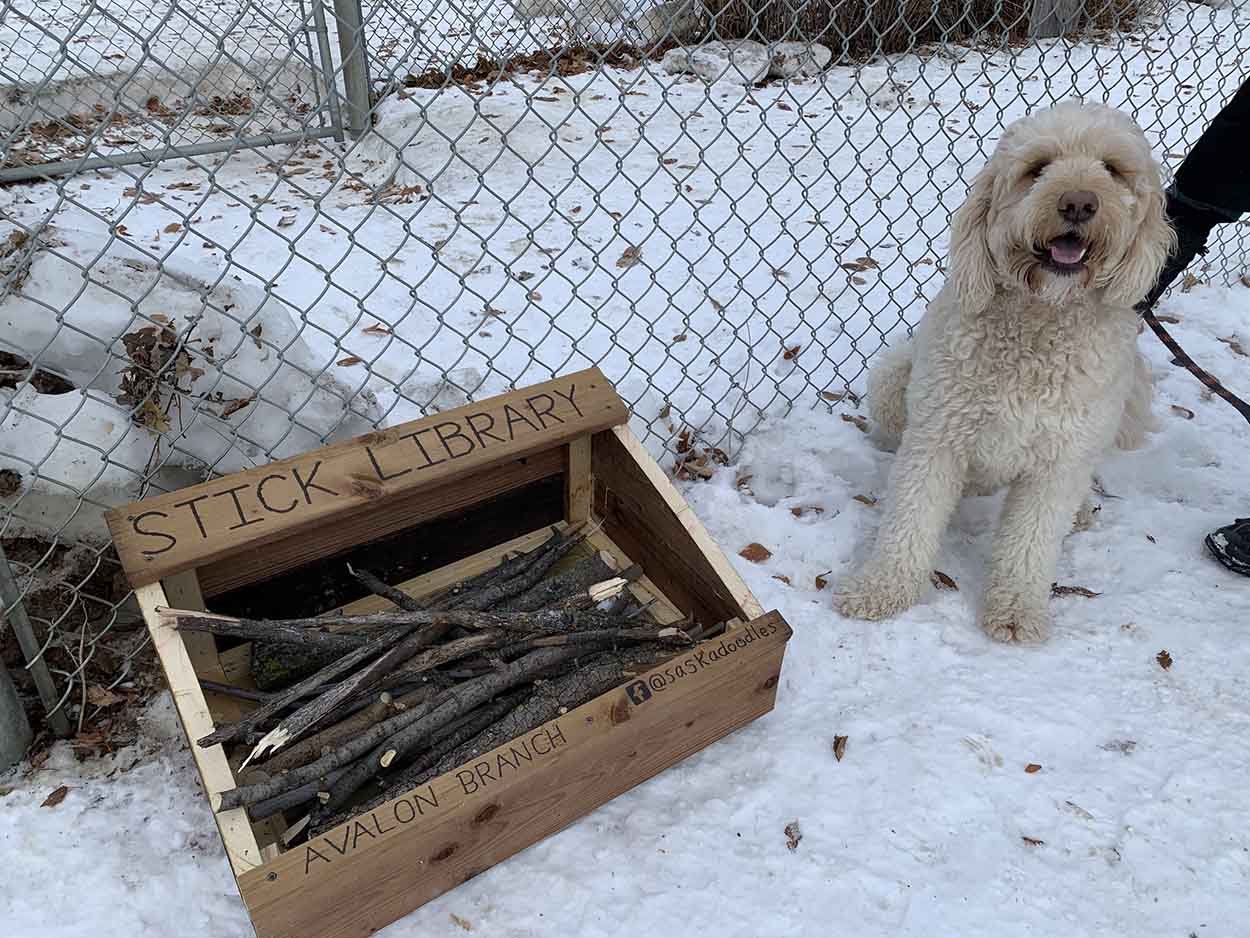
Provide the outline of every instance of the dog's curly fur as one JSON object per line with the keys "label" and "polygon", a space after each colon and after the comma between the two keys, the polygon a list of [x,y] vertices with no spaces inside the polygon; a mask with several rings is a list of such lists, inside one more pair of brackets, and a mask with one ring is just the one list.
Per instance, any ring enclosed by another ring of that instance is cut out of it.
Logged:
{"label": "dog's curly fur", "polygon": [[1175,241],[1166,219],[1160,175],[1142,131],[1127,115],[1103,105],[1066,102],[1018,121],[1007,129],[952,221],[948,279],[908,342],[888,350],[875,362],[868,379],[869,406],[879,440],[898,447],[875,548],[866,564],[837,590],[836,605],[845,615],[874,619],[889,617],[916,602],[927,584],[943,530],[962,493],[1008,489],[992,553],[980,619],[985,631],[996,640],[1041,641],[1049,631],[1048,601],[1061,543],[1089,490],[1095,463],[1110,447],[1137,448],[1151,424],[1149,369],[1137,348],[1138,318],[1132,306],[1151,288]]}

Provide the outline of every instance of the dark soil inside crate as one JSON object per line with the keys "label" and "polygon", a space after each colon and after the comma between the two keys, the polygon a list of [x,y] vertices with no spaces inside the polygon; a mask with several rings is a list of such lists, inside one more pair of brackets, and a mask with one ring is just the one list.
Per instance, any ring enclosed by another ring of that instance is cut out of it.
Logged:
{"label": "dark soil inside crate", "polygon": [[364,597],[367,593],[347,571],[348,564],[368,571],[393,584],[427,573],[504,542],[563,519],[564,479],[560,475],[530,485],[449,517],[436,519],[394,535],[309,564],[269,580],[209,598],[206,605],[215,613],[250,618],[289,618],[313,616]]}

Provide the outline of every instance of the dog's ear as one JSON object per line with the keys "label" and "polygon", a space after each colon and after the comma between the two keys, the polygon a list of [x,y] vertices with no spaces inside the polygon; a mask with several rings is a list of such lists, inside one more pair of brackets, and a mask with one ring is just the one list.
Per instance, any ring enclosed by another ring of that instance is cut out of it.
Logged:
{"label": "dog's ear", "polygon": [[1157,175],[1150,182],[1150,190],[1143,198],[1145,205],[1144,216],[1137,225],[1136,232],[1122,258],[1112,271],[1106,289],[1106,297],[1110,302],[1132,306],[1141,301],[1154,286],[1160,272],[1168,257],[1176,248],[1177,238],[1165,215],[1165,201]]}
{"label": "dog's ear", "polygon": [[992,204],[996,161],[992,158],[975,177],[965,201],[953,215],[951,226],[949,261],[949,279],[955,288],[962,308],[970,312],[979,312],[989,305],[995,292],[995,270],[988,239],[989,216]]}

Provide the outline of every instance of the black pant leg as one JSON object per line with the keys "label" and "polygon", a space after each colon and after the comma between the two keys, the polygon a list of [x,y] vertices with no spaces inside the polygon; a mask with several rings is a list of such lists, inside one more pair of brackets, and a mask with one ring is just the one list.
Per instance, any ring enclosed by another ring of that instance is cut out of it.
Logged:
{"label": "black pant leg", "polygon": [[1187,204],[1189,208],[1214,212],[1221,221],[1234,221],[1250,210],[1250,80],[1246,80],[1211,122],[1184,160],[1175,177],[1173,197],[1177,203]]}

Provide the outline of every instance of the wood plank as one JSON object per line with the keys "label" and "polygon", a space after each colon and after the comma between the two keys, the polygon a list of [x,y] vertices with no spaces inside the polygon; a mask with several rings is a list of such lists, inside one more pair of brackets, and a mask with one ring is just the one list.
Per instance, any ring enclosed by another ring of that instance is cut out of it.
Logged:
{"label": "wood plank", "polygon": [[[789,628],[775,612],[692,651],[502,747],[311,841],[238,878],[259,938],[363,938],[451,888],[572,823],[586,813],[772,709]],[[645,695],[638,686],[654,687]]]}
{"label": "wood plank", "polygon": [[572,440],[567,447],[567,458],[565,475],[566,485],[566,499],[565,518],[570,523],[586,522],[591,517],[593,494],[593,482],[591,469],[592,453],[592,441],[589,434]]}
{"label": "wood plank", "polygon": [[388,536],[409,527],[463,510],[473,505],[561,473],[564,466],[563,447],[557,447],[521,459],[504,462],[440,485],[407,493],[388,501],[360,506],[356,511],[279,541],[234,550],[228,555],[199,569],[200,582],[206,596],[213,597],[346,550],[357,545]]}
{"label": "wood plank", "polygon": [[368,506],[387,505],[478,471],[566,444],[574,438],[622,423],[628,415],[625,405],[598,369],[591,369],[297,456],[115,509],[106,515],[124,569],[133,585],[150,583],[179,572],[319,528],[339,526],[328,522],[351,522]]}
{"label": "wood plank", "polygon": [[596,514],[603,519],[605,533],[646,569],[652,580],[679,609],[693,613],[705,625],[739,617],[750,620],[762,614],[760,605],[693,511],[627,426],[594,434],[593,443]]}
{"label": "wood plank", "polygon": [[[661,624],[669,624],[683,619],[684,615],[664,594],[648,576],[644,575],[630,585],[630,591],[639,602],[646,604],[656,600],[650,607],[651,614]],[[613,555],[619,567],[623,569],[632,565],[635,561],[600,529],[591,532],[588,539],[592,545]]]}
{"label": "wood plank", "polygon": [[[187,633],[181,637],[194,670],[199,678],[225,683],[236,683],[227,673],[220,660],[215,637],[206,633]],[[161,582],[167,600],[166,604],[189,610],[207,610],[194,569],[174,574]],[[205,695],[211,716],[218,722],[232,722],[238,720],[247,709],[245,702],[223,695],[210,693]]]}
{"label": "wood plank", "polygon": [[[157,610],[170,605],[161,584],[150,584],[136,589],[135,594],[171,691],[174,703],[190,744],[190,748],[208,798],[237,786],[222,745],[205,748],[195,745],[194,741],[213,731],[214,723],[182,636]],[[237,877],[259,866],[262,861],[259,847],[245,811],[238,809],[216,814],[215,818],[231,867]]]}

